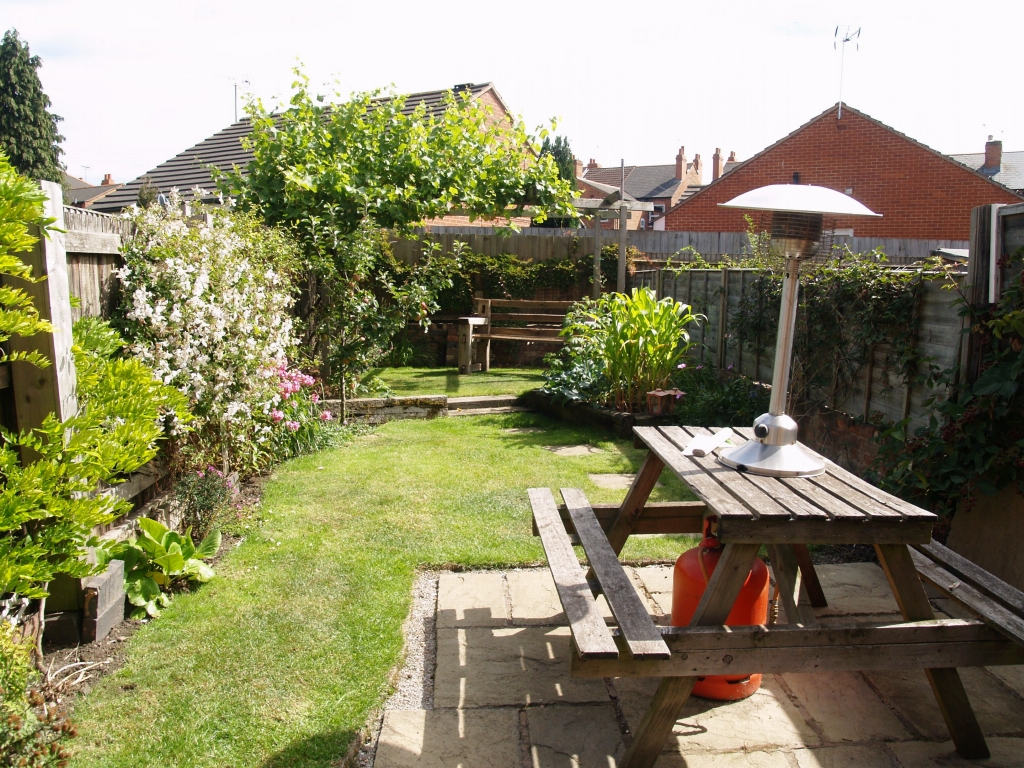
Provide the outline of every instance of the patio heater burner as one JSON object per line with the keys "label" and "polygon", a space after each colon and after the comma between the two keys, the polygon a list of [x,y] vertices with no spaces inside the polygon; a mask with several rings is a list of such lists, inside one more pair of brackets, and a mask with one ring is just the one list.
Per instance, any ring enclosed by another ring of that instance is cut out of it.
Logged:
{"label": "patio heater burner", "polygon": [[849,196],[827,188],[796,184],[790,185],[769,185],[740,195],[721,206],[772,212],[771,233],[771,249],[785,260],[785,270],[769,411],[753,421],[755,440],[720,452],[719,461],[725,465],[756,474],[783,477],[802,477],[818,475],[825,471],[824,462],[797,443],[798,425],[785,411],[787,401],[798,296],[800,262],[815,257],[821,244],[823,216],[880,216]]}

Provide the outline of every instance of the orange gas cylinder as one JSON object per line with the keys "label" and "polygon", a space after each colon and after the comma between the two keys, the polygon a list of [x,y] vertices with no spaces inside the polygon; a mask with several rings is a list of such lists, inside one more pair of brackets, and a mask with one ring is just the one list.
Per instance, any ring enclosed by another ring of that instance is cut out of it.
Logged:
{"label": "orange gas cylinder", "polygon": [[[692,618],[710,577],[721,555],[723,545],[715,538],[706,535],[700,545],[683,553],[677,560],[674,568],[672,618],[672,626],[687,626]],[[766,624],[769,598],[769,576],[767,567],[761,559],[757,558],[725,623],[729,625],[759,625]],[[760,686],[762,675],[755,674],[747,676],[709,676],[699,678],[693,689],[693,695],[716,700],[738,700],[752,695]]]}

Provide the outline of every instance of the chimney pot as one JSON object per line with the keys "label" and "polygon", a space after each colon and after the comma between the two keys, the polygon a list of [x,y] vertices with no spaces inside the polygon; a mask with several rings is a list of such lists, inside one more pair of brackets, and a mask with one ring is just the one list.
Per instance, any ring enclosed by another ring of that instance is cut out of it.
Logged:
{"label": "chimney pot", "polygon": [[720,148],[716,148],[713,158],[712,167],[712,181],[714,181],[721,177],[724,171],[724,160],[722,156]]}
{"label": "chimney pot", "polygon": [[102,183],[102,186],[107,186],[116,185],[110,173],[104,175]]}
{"label": "chimney pot", "polygon": [[986,143],[985,148],[985,158],[984,169],[994,174],[999,171],[1001,164],[1002,144],[1002,140],[993,140],[989,135],[989,139]]}
{"label": "chimney pot", "polygon": [[735,151],[731,151],[727,162],[737,162],[737,160]]}
{"label": "chimney pot", "polygon": [[685,147],[681,146],[675,160],[675,178],[678,182],[684,180],[686,172],[687,160],[685,152]]}

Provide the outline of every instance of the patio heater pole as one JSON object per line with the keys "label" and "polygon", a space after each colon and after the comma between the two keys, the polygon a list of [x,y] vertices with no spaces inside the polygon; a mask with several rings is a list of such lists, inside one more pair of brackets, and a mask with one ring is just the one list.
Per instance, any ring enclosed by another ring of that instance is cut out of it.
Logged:
{"label": "patio heater pole", "polygon": [[626,202],[624,198],[624,181],[625,177],[624,166],[624,159],[621,159],[620,167],[619,238],[619,248],[616,290],[623,295],[626,291],[626,262],[628,219],[628,211]]}
{"label": "patio heater pole", "polygon": [[592,296],[596,299],[600,298],[601,292],[601,217],[599,208],[594,215],[594,245],[593,268],[593,287]]}
{"label": "patio heater pole", "polygon": [[779,416],[785,414],[786,409],[798,302],[799,284],[799,259],[787,257],[786,261],[781,303],[780,318],[777,335],[776,348],[769,412],[770,416]]}

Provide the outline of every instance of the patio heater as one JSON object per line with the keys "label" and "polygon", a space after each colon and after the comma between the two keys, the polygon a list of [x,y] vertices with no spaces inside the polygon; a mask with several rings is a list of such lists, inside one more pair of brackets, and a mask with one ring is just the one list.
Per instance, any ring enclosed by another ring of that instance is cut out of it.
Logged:
{"label": "patio heater", "polygon": [[822,474],[825,470],[824,462],[797,443],[798,425],[786,412],[798,299],[800,264],[817,256],[821,243],[824,217],[879,216],[848,195],[823,187],[793,184],[777,184],[754,189],[720,205],[728,207],[772,212],[771,229],[771,248],[786,261],[769,411],[753,421],[755,440],[722,451],[718,459],[722,464],[755,474],[780,477],[806,477]]}

